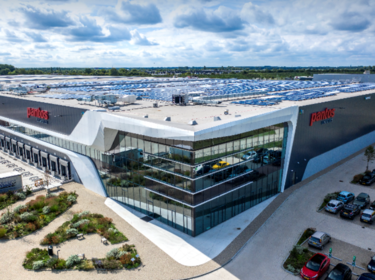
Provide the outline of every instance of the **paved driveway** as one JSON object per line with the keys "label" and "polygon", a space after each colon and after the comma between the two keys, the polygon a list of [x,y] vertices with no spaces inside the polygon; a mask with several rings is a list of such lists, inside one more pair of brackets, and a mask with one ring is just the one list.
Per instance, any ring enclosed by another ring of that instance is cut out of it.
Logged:
{"label": "paved driveway", "polygon": [[[317,212],[318,207],[327,193],[342,190],[350,191],[355,193],[366,192],[375,199],[375,189],[351,184],[353,175],[364,171],[366,164],[363,156],[359,155],[335,169],[294,191],[279,208],[265,223],[251,239],[246,246],[230,264],[208,275],[202,277],[199,279],[298,279],[282,270],[281,266],[288,253],[306,227],[313,227],[320,231],[328,232],[335,238],[362,248],[375,250],[374,231],[358,224],[345,221],[331,215],[327,215]],[[357,260],[358,264],[369,260]]]}

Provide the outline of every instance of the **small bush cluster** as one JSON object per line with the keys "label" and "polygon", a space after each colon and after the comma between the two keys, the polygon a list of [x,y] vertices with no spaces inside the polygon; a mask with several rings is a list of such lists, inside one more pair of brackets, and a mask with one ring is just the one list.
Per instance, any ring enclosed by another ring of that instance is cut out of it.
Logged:
{"label": "small bush cluster", "polygon": [[116,248],[107,253],[107,258],[101,259],[94,258],[91,260],[86,259],[82,260],[76,255],[72,255],[66,259],[68,260],[54,258],[49,257],[47,249],[43,249],[35,248],[26,253],[26,257],[23,263],[24,268],[31,270],[39,270],[43,268],[50,268],[54,270],[69,269],[76,269],[86,271],[92,270],[96,268],[101,269],[113,270],[126,268],[127,269],[135,268],[140,266],[141,260],[136,251],[134,245],[125,245],[120,248]]}
{"label": "small bush cluster", "polygon": [[[93,233],[97,233],[105,238],[113,244],[123,242],[128,240],[121,232],[116,229],[111,219],[99,214],[91,214],[87,211],[75,214],[71,220],[66,222],[62,225],[53,233],[47,234],[41,242],[41,245],[57,244],[65,241],[76,236],[76,235],[80,233],[84,234]],[[54,242],[58,241],[58,243]]]}
{"label": "small bush cluster", "polygon": [[[41,195],[30,201],[24,205],[20,205],[15,207],[14,211],[5,211],[0,218],[0,224],[4,225],[2,232],[6,232],[0,235],[0,238],[13,239],[27,235],[47,225],[59,215],[67,210],[73,203],[68,201],[68,196],[77,196],[74,191],[70,193],[62,192],[58,196],[48,197]],[[54,243],[59,243],[61,238],[55,238]],[[13,196],[17,196],[14,193]]]}
{"label": "small bush cluster", "polygon": [[0,210],[5,208],[15,203],[20,200],[24,200],[27,196],[31,194],[32,192],[27,191],[25,192],[18,192],[8,191],[8,192],[4,194],[0,194]]}
{"label": "small bush cluster", "polygon": [[354,176],[352,182],[352,183],[356,183],[355,184],[359,182],[364,176],[363,174],[358,174]]}
{"label": "small bush cluster", "polygon": [[326,195],[320,207],[319,206],[319,210],[320,210],[326,206],[329,201],[337,198],[340,192],[339,190],[339,192],[329,193]]}

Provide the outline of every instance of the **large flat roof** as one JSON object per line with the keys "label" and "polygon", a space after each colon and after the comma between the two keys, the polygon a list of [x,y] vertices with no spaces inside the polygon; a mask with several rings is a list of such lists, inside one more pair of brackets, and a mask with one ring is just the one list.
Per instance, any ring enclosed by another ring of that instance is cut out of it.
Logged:
{"label": "large flat roof", "polygon": [[[222,102],[221,104],[203,105],[195,105],[189,101],[188,106],[183,106],[173,105],[172,102],[146,99],[138,100],[133,104],[119,104],[119,110],[113,111],[97,105],[97,101],[87,102],[74,99],[66,99],[46,98],[51,92],[44,94],[17,96],[0,91],[0,95],[59,105],[92,110],[105,109],[110,114],[143,120],[148,122],[161,123],[174,127],[178,127],[196,131],[208,127],[213,127],[232,120],[237,120],[276,111],[282,109],[295,106],[303,106],[348,98],[355,96],[365,95],[375,93],[375,83],[372,90],[359,90],[355,92],[343,92],[333,91],[327,87],[328,96],[323,94],[317,98],[302,100],[281,100],[274,105],[262,106],[247,104],[235,104],[231,102],[250,101],[259,100],[276,99],[282,96],[292,96],[293,93],[299,94],[301,90],[306,91],[308,96],[309,91],[314,92],[319,91],[318,87],[310,89],[304,88],[300,89],[266,92],[259,92],[261,95],[247,96],[239,96],[228,94],[226,99],[220,98],[213,100]],[[341,89],[350,89],[355,88],[355,85],[341,85]],[[192,126],[187,123],[193,120],[197,122],[197,125]],[[164,121],[165,117],[171,117],[171,122]],[[214,117],[220,117],[222,121],[214,121]],[[361,85],[358,89],[364,88],[365,89],[372,88]],[[158,104],[157,108],[152,107],[154,103]],[[57,89],[53,94],[60,94]],[[224,114],[224,110],[228,110],[228,114]],[[142,118],[147,114],[149,118]]]}

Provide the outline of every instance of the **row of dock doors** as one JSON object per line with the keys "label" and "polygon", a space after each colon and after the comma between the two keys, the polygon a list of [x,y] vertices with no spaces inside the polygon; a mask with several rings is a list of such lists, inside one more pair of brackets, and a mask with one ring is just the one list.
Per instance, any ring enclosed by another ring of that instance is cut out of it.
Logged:
{"label": "row of dock doors", "polygon": [[46,170],[50,171],[52,176],[58,176],[62,179],[67,180],[71,179],[70,162],[48,153],[31,146],[2,135],[0,135],[0,148],[6,152],[19,158],[45,171]]}

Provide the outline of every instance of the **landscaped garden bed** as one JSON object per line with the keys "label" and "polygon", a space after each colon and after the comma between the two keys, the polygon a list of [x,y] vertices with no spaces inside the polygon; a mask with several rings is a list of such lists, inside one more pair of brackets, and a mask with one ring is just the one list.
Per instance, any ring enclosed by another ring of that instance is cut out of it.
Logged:
{"label": "landscaped garden bed", "polygon": [[304,265],[314,254],[314,253],[310,251],[306,248],[301,246],[302,243],[308,239],[311,235],[315,233],[315,229],[307,228],[304,232],[300,238],[297,243],[298,244],[294,246],[285,262],[284,261],[283,267],[287,270],[296,275],[298,274]]}
{"label": "landscaped garden bed", "polygon": [[131,269],[139,267],[141,263],[141,260],[136,250],[134,245],[125,244],[122,247],[113,249],[106,254],[106,258],[100,259],[96,258],[88,259],[82,259],[77,255],[72,255],[65,260],[49,256],[47,249],[43,249],[35,248],[26,253],[26,258],[23,263],[24,268],[31,270],[49,269],[54,270],[71,269],[87,271],[97,269],[113,270],[120,269]]}
{"label": "landscaped garden bed", "polygon": [[9,239],[13,239],[25,236],[47,225],[62,213],[64,213],[72,204],[76,202],[78,195],[74,192],[66,193],[68,192],[63,192],[56,196],[52,195],[43,196],[43,195],[38,196],[24,205],[20,205],[14,208],[13,210],[9,209],[0,217],[0,238]]}
{"label": "landscaped garden bed", "polygon": [[26,197],[32,193],[33,192],[29,189],[28,188],[25,192],[21,191],[17,192],[9,191],[6,193],[0,194],[0,210],[1,210],[17,202],[18,201],[26,199]]}
{"label": "landscaped garden bed", "polygon": [[318,211],[319,211],[325,207],[330,200],[332,200],[337,199],[337,198],[341,191],[337,191],[339,192],[330,193],[326,195],[321,205],[320,206]]}
{"label": "landscaped garden bed", "polygon": [[123,242],[128,240],[124,234],[117,230],[111,219],[104,216],[100,214],[91,214],[87,211],[85,211],[80,213],[73,216],[72,220],[66,222],[62,225],[53,233],[47,234],[41,242],[41,245],[59,244],[77,236],[77,234],[97,233],[107,239],[111,244],[115,244]]}

